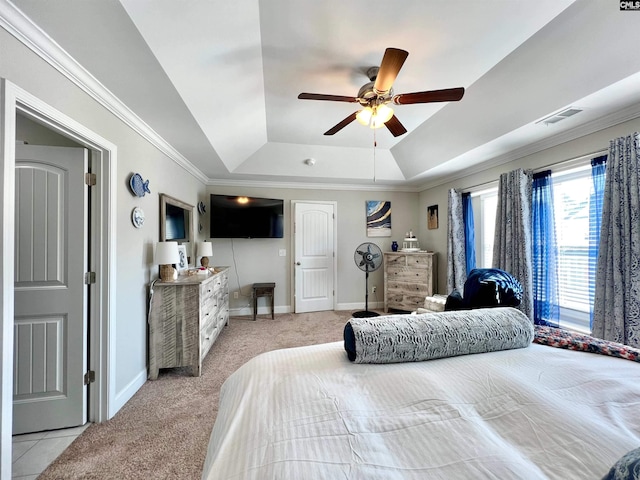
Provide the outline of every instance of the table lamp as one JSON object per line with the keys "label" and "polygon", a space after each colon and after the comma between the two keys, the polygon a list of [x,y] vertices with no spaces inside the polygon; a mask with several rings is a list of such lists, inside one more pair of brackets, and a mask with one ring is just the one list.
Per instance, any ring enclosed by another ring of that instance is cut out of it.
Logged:
{"label": "table lamp", "polygon": [[160,265],[160,277],[162,281],[169,282],[174,280],[174,274],[175,270],[172,265],[180,261],[177,242],[169,241],[171,242],[157,242],[155,252],[154,263]]}
{"label": "table lamp", "polygon": [[209,264],[209,259],[208,257],[213,255],[212,243],[204,241],[205,242],[197,242],[197,252],[198,256],[201,256],[201,260],[200,260],[202,267],[208,268]]}

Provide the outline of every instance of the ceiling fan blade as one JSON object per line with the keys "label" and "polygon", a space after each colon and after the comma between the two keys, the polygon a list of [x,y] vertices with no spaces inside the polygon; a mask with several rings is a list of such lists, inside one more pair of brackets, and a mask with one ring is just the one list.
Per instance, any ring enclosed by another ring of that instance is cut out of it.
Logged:
{"label": "ceiling fan blade", "polygon": [[388,92],[391,88],[408,55],[407,51],[395,48],[386,48],[374,85],[374,89],[379,92],[384,93]]}
{"label": "ceiling fan blade", "polygon": [[395,137],[402,135],[407,132],[406,128],[404,127],[395,115],[394,115],[384,124],[393,135]]}
{"label": "ceiling fan blade", "polygon": [[427,103],[438,102],[443,102],[458,101],[464,96],[465,88],[460,87],[456,88],[409,93],[394,95],[393,99],[393,103],[398,105],[405,104]]}
{"label": "ceiling fan blade", "polygon": [[354,112],[343,120],[330,129],[326,132],[325,131],[324,135],[333,135],[352,122],[356,119],[356,116],[357,112]]}
{"label": "ceiling fan blade", "polygon": [[355,102],[358,100],[354,97],[344,96],[323,94],[305,93],[301,93],[298,95],[298,99],[319,100],[331,101],[350,102]]}

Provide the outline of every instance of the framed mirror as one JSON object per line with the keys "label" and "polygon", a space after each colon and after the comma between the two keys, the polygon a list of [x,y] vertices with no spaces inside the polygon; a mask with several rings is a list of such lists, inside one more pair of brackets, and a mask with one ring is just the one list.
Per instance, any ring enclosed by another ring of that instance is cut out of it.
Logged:
{"label": "framed mirror", "polygon": [[160,194],[160,241],[176,241],[180,244],[188,243],[192,245],[194,240],[193,221],[193,212],[194,206],[181,201],[165,194]]}

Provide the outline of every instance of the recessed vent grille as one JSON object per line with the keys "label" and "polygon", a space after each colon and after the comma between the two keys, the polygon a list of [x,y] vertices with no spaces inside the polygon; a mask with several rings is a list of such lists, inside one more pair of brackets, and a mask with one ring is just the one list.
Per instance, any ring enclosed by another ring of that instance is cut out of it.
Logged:
{"label": "recessed vent grille", "polygon": [[538,124],[543,124],[548,125],[557,123],[565,119],[570,117],[583,111],[582,109],[571,107],[554,114],[540,120],[535,123]]}

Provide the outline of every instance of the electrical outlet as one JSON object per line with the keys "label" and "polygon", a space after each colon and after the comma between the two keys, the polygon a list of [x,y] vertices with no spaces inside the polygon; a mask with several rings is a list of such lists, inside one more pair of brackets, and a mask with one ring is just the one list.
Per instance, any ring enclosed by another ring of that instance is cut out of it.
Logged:
{"label": "electrical outlet", "polygon": [[377,286],[373,285],[375,286],[372,286],[371,291],[372,293],[376,293],[377,289]]}
{"label": "electrical outlet", "polygon": [[234,299],[238,299],[239,296],[238,291],[234,291],[233,293],[233,297]]}

